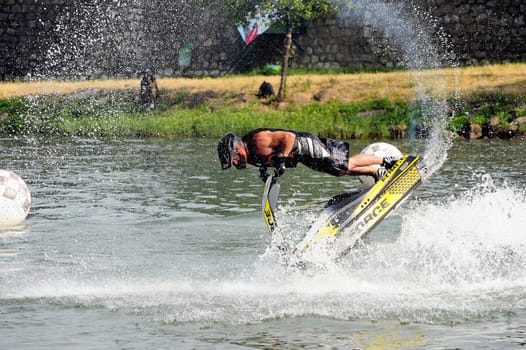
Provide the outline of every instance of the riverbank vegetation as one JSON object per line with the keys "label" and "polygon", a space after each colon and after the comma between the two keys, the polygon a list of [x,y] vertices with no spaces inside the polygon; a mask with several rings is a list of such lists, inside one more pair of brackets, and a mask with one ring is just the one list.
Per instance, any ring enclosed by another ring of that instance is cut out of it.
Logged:
{"label": "riverbank vegetation", "polygon": [[93,137],[217,137],[228,131],[240,133],[262,126],[303,130],[334,138],[370,138],[381,139],[406,137],[411,134],[426,133],[421,110],[422,101],[446,100],[448,109],[443,118],[449,118],[449,128],[460,136],[472,138],[493,137],[523,137],[526,133],[526,64],[503,64],[475,67],[451,68],[434,70],[346,73],[336,71],[290,72],[285,102],[277,103],[273,97],[262,99],[256,97],[259,85],[264,81],[279,85],[279,76],[256,74],[215,78],[167,78],[157,79],[161,97],[155,111],[135,102],[140,87],[138,80],[8,82],[0,84],[0,135],[54,134]]}

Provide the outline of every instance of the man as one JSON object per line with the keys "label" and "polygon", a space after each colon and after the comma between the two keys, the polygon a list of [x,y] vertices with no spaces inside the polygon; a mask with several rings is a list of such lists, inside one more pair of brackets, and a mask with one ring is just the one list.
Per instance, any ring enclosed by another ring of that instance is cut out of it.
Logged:
{"label": "man", "polygon": [[[268,176],[267,167],[273,167],[277,169],[279,175],[283,174],[285,167],[296,167],[297,163],[301,163],[312,169],[330,174],[334,176],[353,175],[372,175],[377,182],[397,161],[397,157],[379,157],[371,155],[358,154],[350,156],[349,146],[347,142],[334,140],[327,138],[320,138],[310,133],[279,129],[261,128],[249,132],[241,138],[232,133],[228,133],[223,136],[218,145],[218,154],[223,170],[234,166],[239,169],[245,169],[247,163],[259,167],[260,171],[260,177],[264,182]],[[381,166],[376,169],[368,166],[376,164]]]}
{"label": "man", "polygon": [[141,72],[142,76],[143,75],[140,86],[140,103],[145,105],[149,105],[148,109],[152,110],[155,109],[158,97],[159,97],[159,92],[157,84],[155,77],[150,69],[146,69]]}

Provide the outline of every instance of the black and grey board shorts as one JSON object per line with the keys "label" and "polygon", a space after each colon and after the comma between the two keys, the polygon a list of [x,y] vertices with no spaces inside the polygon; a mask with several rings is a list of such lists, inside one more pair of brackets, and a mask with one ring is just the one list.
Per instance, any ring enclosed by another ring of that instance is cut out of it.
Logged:
{"label": "black and grey board shorts", "polygon": [[306,133],[298,133],[296,140],[297,153],[299,157],[298,161],[312,169],[330,174],[336,176],[342,176],[347,172],[349,165],[349,144],[344,141],[338,141],[327,138],[319,138],[314,135]]}

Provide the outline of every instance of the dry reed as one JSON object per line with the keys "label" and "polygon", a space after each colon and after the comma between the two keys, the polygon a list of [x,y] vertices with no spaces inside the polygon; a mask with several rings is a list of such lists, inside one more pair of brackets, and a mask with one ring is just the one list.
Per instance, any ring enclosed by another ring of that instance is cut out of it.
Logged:
{"label": "dry reed", "polygon": [[[374,97],[398,97],[409,100],[415,97],[420,86],[426,87],[426,92],[450,95],[454,93],[467,94],[477,91],[502,91],[516,94],[526,91],[526,65],[517,63],[455,68],[449,68],[419,71],[402,71],[382,73],[338,74],[301,74],[289,76],[287,88],[289,96],[301,95],[312,96],[322,91],[330,99],[359,102]],[[121,80],[50,81],[26,82],[0,82],[0,98],[46,94],[65,94],[84,89],[138,89],[139,83],[138,79]],[[255,93],[263,80],[270,81],[276,88],[279,83],[279,76],[226,76],[228,77],[194,79],[188,78],[158,78],[158,84],[161,89],[172,90],[183,90],[192,93],[209,90],[226,93],[237,94],[245,92]]]}

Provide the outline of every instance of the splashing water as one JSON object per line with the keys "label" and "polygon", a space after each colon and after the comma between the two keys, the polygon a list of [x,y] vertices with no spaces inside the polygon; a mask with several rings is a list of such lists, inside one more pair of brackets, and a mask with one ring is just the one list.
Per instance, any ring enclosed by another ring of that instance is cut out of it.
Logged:
{"label": "splashing water", "polygon": [[[440,75],[439,71],[425,70],[441,67],[445,65],[451,66],[454,55],[450,52],[447,37],[438,26],[436,20],[430,14],[411,2],[407,4],[389,4],[378,1],[364,1],[360,0],[353,2],[354,7],[340,19],[360,23],[366,28],[373,28],[382,32],[383,36],[376,45],[379,49],[385,48],[391,54],[396,55],[403,66],[411,69],[414,73],[417,106],[415,108],[423,117],[422,124],[428,132],[425,149],[416,153],[422,155],[427,165],[426,179],[439,169],[447,159],[447,152],[451,146],[452,138],[445,132],[449,118],[446,91],[447,82],[444,77]],[[278,233],[273,238],[272,249],[265,254],[283,257],[281,250],[286,250],[295,245],[290,235],[286,232],[290,229],[294,232],[298,232],[297,222],[282,225]],[[321,247],[317,252],[309,255],[309,261],[315,261],[326,268],[332,264],[329,260],[326,248]],[[377,40],[371,35],[371,40]],[[311,223],[315,220],[305,220]]]}
{"label": "splashing water", "polygon": [[[261,258],[259,268],[255,274],[271,284],[280,281],[274,292],[290,298],[292,303],[301,303],[302,312],[310,312],[340,317],[405,318],[434,323],[448,322],[458,317],[476,318],[526,307],[524,290],[526,286],[526,245],[524,241],[526,198],[524,190],[504,185],[496,185],[489,175],[476,175],[479,185],[440,203],[414,201],[410,211],[403,215],[400,231],[395,240],[375,238],[360,247],[351,251],[349,255],[337,264],[325,261],[322,269],[310,268],[302,272],[280,268],[278,263],[271,261],[281,253],[278,249],[269,249]],[[292,239],[284,234],[273,243],[284,246],[283,240]],[[339,305],[338,309],[332,309],[333,303]],[[331,296],[331,303],[326,300],[327,294]],[[309,305],[309,299],[317,305]]]}
{"label": "splashing water", "polygon": [[[416,203],[410,211],[403,213],[401,230],[395,233],[397,240],[392,241],[375,238],[351,252],[344,260],[336,264],[322,253],[308,258],[321,266],[322,270],[311,269],[292,283],[300,285],[299,290],[308,290],[313,294],[338,296],[345,295],[339,300],[341,309],[330,310],[331,314],[346,317],[359,317],[363,314],[389,317],[391,313],[428,322],[459,317],[477,317],[524,308],[524,291],[526,284],[526,245],[523,241],[526,219],[523,214],[526,210],[525,192],[507,185],[499,186],[493,183],[491,176],[485,174],[473,180],[479,185],[439,204],[428,202]],[[431,40],[427,28],[421,22],[434,23],[427,14],[417,20],[397,5],[358,1],[356,9],[348,16],[366,26],[378,27],[400,49],[404,66],[414,70],[417,98],[425,127],[429,133],[422,153],[429,167],[428,176],[440,169],[446,160],[452,140],[446,132],[449,119],[446,92],[447,81],[436,71],[423,71],[424,68],[437,68],[450,63],[454,56],[448,53],[447,37],[441,34],[436,37],[444,41]],[[279,233],[273,239],[271,246],[261,257],[261,262],[273,266],[270,270],[257,271],[265,276],[279,276],[283,271],[272,264],[273,259],[281,263],[289,261],[290,257],[283,254],[281,248],[294,247],[298,240],[292,233],[306,232],[309,227],[302,227],[302,223],[316,221],[302,212],[303,220],[289,219],[282,224],[281,219],[295,212],[292,207],[281,209]],[[358,299],[359,306],[347,300]],[[424,14],[416,10],[412,14]]]}
{"label": "splashing water", "polygon": [[130,5],[127,1],[114,1],[109,4],[96,1],[90,2],[73,1],[66,5],[60,13],[54,28],[54,41],[50,43],[45,56],[45,63],[35,71],[37,77],[51,77],[63,75],[83,79],[102,73],[100,65],[111,61],[116,68],[115,74],[119,72],[123,75],[127,73],[129,61],[137,58],[138,52],[133,51],[135,46],[126,43],[135,35],[137,23],[122,19],[122,15]]}
{"label": "splashing water", "polygon": [[[415,87],[417,105],[415,109],[423,115],[422,126],[428,131],[426,149],[417,153],[422,154],[428,165],[428,176],[440,168],[447,158],[447,151],[451,145],[451,138],[445,133],[448,120],[448,109],[445,91],[447,84],[444,77],[437,72],[422,70],[454,65],[454,54],[450,47],[447,36],[432,15],[419,7],[422,5],[411,2],[404,4],[394,4],[377,1],[367,1],[359,0],[353,2],[354,7],[347,13],[343,19],[360,23],[366,28],[379,31],[383,34],[382,39],[375,39],[375,36],[370,36],[376,50],[387,50],[389,55],[398,59],[401,65],[414,71]],[[429,91],[433,91],[431,96]]]}
{"label": "splashing water", "polygon": [[187,0],[171,1],[119,0],[110,1],[95,0],[71,0],[56,6],[44,7],[50,14],[39,19],[41,26],[51,31],[50,36],[41,44],[44,58],[34,69],[32,73],[35,78],[52,78],[63,77],[79,79],[114,77],[136,77],[139,72],[146,68],[152,69],[157,75],[170,76],[180,74],[181,67],[177,63],[177,48],[192,40],[196,40],[195,33],[203,31],[202,24],[211,15],[203,8],[193,6],[193,2]]}
{"label": "splashing water", "polygon": [[366,263],[370,268],[378,264],[391,267],[390,273],[401,280],[410,281],[421,288],[431,285],[441,288],[470,288],[483,285],[503,283],[522,284],[526,283],[526,246],[522,229],[526,224],[526,218],[522,214],[526,209],[525,191],[509,187],[499,187],[493,183],[491,177],[486,175],[482,177],[480,184],[475,188],[459,194],[458,198],[451,198],[443,203],[417,203],[403,218],[400,236],[395,244],[382,246],[393,248],[388,255],[386,251],[380,253],[376,252],[377,247],[367,252],[357,254],[374,254],[375,258]]}

